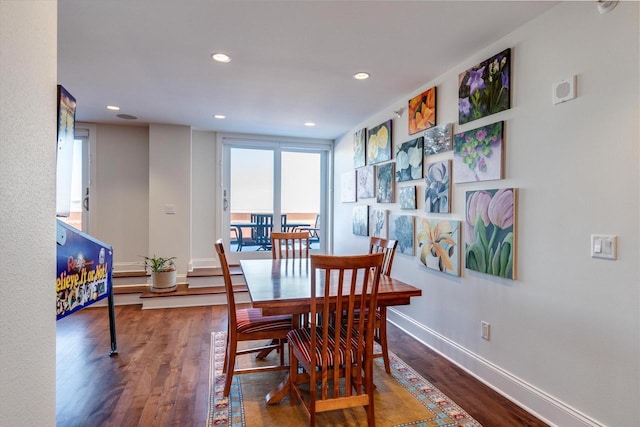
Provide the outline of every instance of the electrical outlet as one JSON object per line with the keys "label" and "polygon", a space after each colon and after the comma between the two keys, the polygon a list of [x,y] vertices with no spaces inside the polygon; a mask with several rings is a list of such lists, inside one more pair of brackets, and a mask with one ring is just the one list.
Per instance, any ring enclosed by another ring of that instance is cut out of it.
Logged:
{"label": "electrical outlet", "polygon": [[489,323],[485,321],[481,321],[481,337],[486,340],[489,341],[490,339],[490,327],[491,327],[490,323]]}

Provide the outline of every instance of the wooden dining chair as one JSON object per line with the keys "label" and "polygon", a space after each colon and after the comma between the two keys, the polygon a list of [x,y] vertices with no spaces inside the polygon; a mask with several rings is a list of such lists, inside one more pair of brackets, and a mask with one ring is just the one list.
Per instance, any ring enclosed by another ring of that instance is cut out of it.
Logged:
{"label": "wooden dining chair", "polygon": [[[374,357],[383,357],[385,368],[387,375],[391,373],[388,349],[387,332],[387,306],[377,307],[374,334],[374,339],[381,347],[381,353],[374,353]],[[391,240],[375,237],[370,237],[370,244],[369,253],[383,253],[384,255],[382,270],[381,274],[385,276],[390,276],[398,240]]]}
{"label": "wooden dining chair", "polygon": [[272,255],[273,259],[305,258],[309,258],[309,232],[271,232]]}
{"label": "wooden dining chair", "polygon": [[[228,302],[227,306],[228,318],[227,343],[223,370],[226,374],[224,389],[224,396],[228,396],[231,386],[232,377],[237,374],[243,374],[279,370],[284,370],[288,368],[284,361],[284,344],[287,333],[292,329],[292,319],[290,315],[269,316],[263,316],[261,310],[252,308],[240,309],[236,308],[230,273],[222,241],[220,238],[215,244],[215,248],[218,255],[223,273],[226,293]],[[277,348],[280,353],[280,365],[274,365],[251,368],[236,369],[235,364],[237,355],[264,351]],[[271,344],[241,350],[237,350],[238,342],[244,341],[267,340],[272,339]]]}
{"label": "wooden dining chair", "polygon": [[[354,316],[356,306],[373,313],[377,305],[377,296],[382,263],[384,254],[379,253],[351,256],[311,255],[310,327],[295,329],[288,333],[290,369],[289,373],[291,406],[300,400],[310,418],[310,426],[315,426],[316,413],[358,406],[362,406],[366,409],[368,425],[375,425],[374,407],[373,358],[373,322],[366,322],[363,316]],[[309,392],[303,391],[301,383],[309,383]],[[303,373],[298,372],[299,366],[303,369]]]}

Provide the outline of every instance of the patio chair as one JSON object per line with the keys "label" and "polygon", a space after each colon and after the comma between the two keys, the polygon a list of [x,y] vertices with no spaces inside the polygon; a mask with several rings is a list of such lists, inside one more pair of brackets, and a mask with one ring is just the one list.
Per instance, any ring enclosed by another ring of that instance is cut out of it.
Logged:
{"label": "patio chair", "polygon": [[320,241],[320,235],[319,237],[320,227],[320,214],[317,214],[316,217],[315,222],[313,227],[299,227],[295,230],[298,231],[305,231],[309,232],[310,237],[309,242],[312,243],[316,243]]}
{"label": "patio chair", "polygon": [[273,226],[273,214],[251,214],[251,223],[255,224],[251,227],[251,233],[252,243],[259,246],[257,250],[271,250],[271,238],[270,238]]}
{"label": "patio chair", "polygon": [[[373,322],[366,322],[363,316],[355,316],[353,308],[357,306],[364,311],[373,312],[377,305],[377,297],[383,254],[378,253],[353,256],[311,255],[310,328],[293,329],[288,335],[290,364],[289,378],[291,406],[300,400],[310,418],[309,426],[315,426],[316,413],[359,406],[365,406],[368,426],[375,426],[373,367]],[[308,377],[308,386],[301,387]],[[299,366],[304,370],[303,374],[298,373]],[[335,295],[344,295],[337,299]]]}

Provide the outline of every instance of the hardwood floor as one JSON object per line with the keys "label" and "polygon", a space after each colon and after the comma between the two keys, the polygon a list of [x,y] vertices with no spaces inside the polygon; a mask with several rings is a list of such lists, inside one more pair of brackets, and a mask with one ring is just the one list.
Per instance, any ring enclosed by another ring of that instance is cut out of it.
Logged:
{"label": "hardwood floor", "polygon": [[[212,331],[226,330],[226,309],[219,306],[148,310],[141,310],[139,306],[118,306],[116,310],[118,356],[109,357],[110,341],[107,308],[87,308],[57,322],[57,425],[61,427],[94,426],[205,426],[207,411],[210,339]],[[389,324],[390,349],[452,399],[485,427],[518,426],[542,426],[546,425],[393,326]]]}

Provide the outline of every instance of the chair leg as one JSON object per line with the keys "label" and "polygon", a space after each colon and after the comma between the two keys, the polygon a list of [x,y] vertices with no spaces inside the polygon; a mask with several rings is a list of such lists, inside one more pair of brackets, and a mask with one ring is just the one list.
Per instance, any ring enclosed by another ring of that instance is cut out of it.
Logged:
{"label": "chair leg", "polygon": [[236,355],[237,347],[237,342],[234,340],[230,340],[228,347],[228,357],[226,369],[226,375],[223,396],[227,397],[229,394],[234,373]]}
{"label": "chair leg", "polygon": [[297,372],[298,368],[297,364],[298,364],[292,349],[289,345],[289,377],[290,385],[289,383],[290,399],[290,405],[293,406],[295,405],[297,401],[295,389],[295,385],[297,380]]}
{"label": "chair leg", "polygon": [[383,357],[385,368],[386,374],[391,374],[389,355],[388,349],[387,332],[387,307],[383,305],[380,309],[380,326],[379,331]]}

